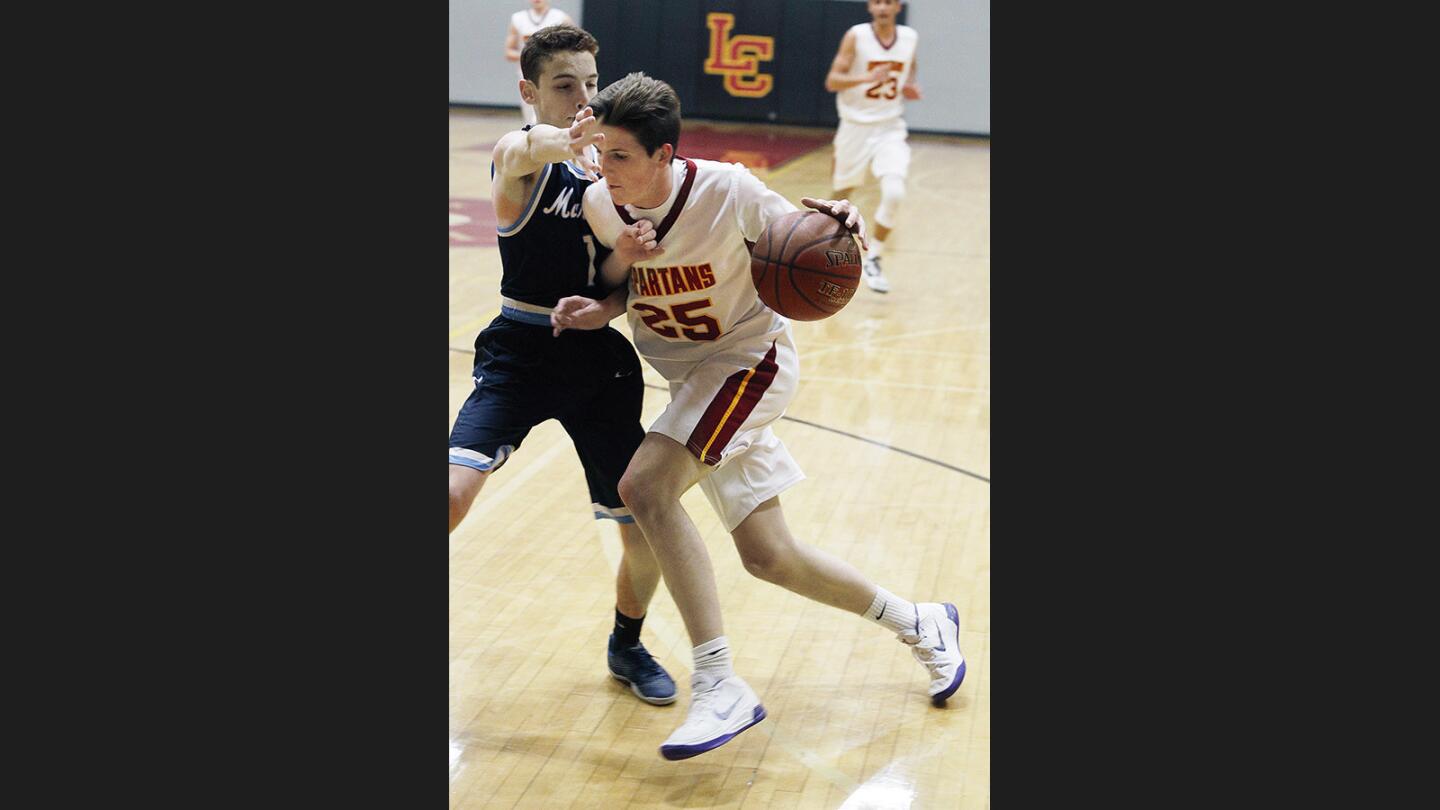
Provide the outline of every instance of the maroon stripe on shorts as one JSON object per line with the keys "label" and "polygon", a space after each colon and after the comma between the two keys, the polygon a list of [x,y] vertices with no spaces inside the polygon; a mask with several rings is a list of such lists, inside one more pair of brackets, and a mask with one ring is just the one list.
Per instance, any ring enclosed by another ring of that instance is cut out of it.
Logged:
{"label": "maroon stripe on shorts", "polygon": [[[687,448],[705,464],[714,466],[721,460],[722,452],[773,382],[779,368],[775,362],[776,346],[773,340],[771,348],[754,370],[743,370],[729,376],[707,408],[701,419],[688,438]],[[744,391],[739,390],[744,382]]]}

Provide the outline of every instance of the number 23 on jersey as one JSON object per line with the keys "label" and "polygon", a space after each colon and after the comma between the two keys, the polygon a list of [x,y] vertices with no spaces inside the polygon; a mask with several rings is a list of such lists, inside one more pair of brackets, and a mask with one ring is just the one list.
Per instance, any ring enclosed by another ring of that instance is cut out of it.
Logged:
{"label": "number 23 on jersey", "polygon": [[[893,76],[883,81],[870,86],[867,90],[865,95],[870,98],[893,99],[898,95],[898,80]],[[888,65],[892,71],[903,72],[907,63],[894,61],[881,60],[868,62],[866,70],[871,71],[882,65]]]}

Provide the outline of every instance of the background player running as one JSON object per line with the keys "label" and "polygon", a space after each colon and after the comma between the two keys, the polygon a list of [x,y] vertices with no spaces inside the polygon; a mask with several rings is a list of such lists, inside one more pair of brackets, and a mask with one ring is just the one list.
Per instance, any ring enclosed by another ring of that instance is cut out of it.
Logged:
{"label": "background player running", "polygon": [[873,21],[851,27],[843,37],[825,82],[826,89],[835,93],[840,120],[834,140],[834,162],[832,184],[836,198],[846,198],[871,175],[879,180],[881,201],[874,215],[875,229],[862,269],[867,285],[877,292],[889,292],[889,282],[882,272],[881,260],[886,242],[906,194],[906,181],[911,154],[907,140],[908,130],[902,116],[904,99],[920,100],[921,92],[916,80],[916,49],[919,37],[915,29],[895,23],[902,4],[901,0],[869,0],[867,7]]}

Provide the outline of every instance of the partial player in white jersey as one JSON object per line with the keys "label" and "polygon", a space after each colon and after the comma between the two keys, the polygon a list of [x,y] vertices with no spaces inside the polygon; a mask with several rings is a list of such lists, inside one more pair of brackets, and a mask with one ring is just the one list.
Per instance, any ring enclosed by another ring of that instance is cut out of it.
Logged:
{"label": "partial player in white jersey", "polygon": [[826,89],[835,93],[840,122],[834,139],[834,162],[832,182],[836,198],[846,198],[871,174],[880,182],[881,202],[875,213],[875,230],[862,270],[868,286],[879,293],[888,292],[889,284],[880,267],[886,239],[896,221],[898,209],[904,199],[911,152],[907,140],[908,131],[902,116],[902,99],[920,100],[921,92],[916,79],[916,48],[919,37],[915,29],[894,22],[904,0],[868,0],[872,22],[851,27],[844,36],[825,82]]}
{"label": "partial player in white jersey", "polygon": [[[671,86],[636,72],[602,90],[590,103],[599,122],[602,180],[585,191],[583,210],[598,242],[614,249],[600,272],[606,284],[619,286],[603,301],[576,296],[560,299],[551,317],[556,330],[599,328],[623,310],[628,313],[638,353],[668,380],[672,400],[650,428],[620,482],[620,495],[652,547],[693,644],[692,698],[687,721],[659,747],[665,759],[683,759],[715,749],[765,717],[757,693],[734,673],[710,561],[698,531],[680,503],[681,495],[698,482],[732,537],[746,569],[758,577],[825,604],[865,616],[897,634],[929,672],[929,694],[940,705],[958,688],[964,673],[955,607],[948,603],[913,603],[878,587],[847,563],[793,538],[784,519],[778,496],[804,475],[772,429],[797,390],[798,360],[788,321],[761,302],[751,281],[749,247],[772,221],[796,208],[740,166],[677,156],[681,105]],[[834,215],[864,242],[863,220],[850,202],[803,198],[803,205]]]}
{"label": "partial player in white jersey", "polygon": [[[525,43],[540,28],[560,24],[574,25],[573,20],[564,12],[551,6],[549,0],[529,0],[529,7],[512,14],[505,43],[505,57],[509,61],[518,63]],[[520,106],[524,123],[532,125],[538,123],[535,109],[521,97]],[[517,77],[522,81],[524,77],[517,63]]]}

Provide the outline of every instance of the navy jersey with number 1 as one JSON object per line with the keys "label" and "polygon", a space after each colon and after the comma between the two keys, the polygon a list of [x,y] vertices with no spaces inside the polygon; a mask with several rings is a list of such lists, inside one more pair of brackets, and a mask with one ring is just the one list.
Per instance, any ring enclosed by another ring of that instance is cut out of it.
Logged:
{"label": "navy jersey with number 1", "polygon": [[513,223],[501,223],[498,229],[498,245],[502,261],[501,296],[536,306],[550,308],[561,298],[572,295],[597,296],[593,287],[599,267],[610,250],[596,244],[582,212],[582,198],[590,183],[576,161],[547,164],[540,172],[535,186],[519,218]]}
{"label": "navy jersey with number 1", "polygon": [[457,415],[450,434],[449,463],[489,472],[501,467],[537,423],[556,418],[572,439],[586,475],[594,516],[626,523],[634,521],[618,494],[618,483],[645,434],[640,418],[644,390],[638,356],[626,337],[609,325],[593,330],[568,329],[554,336],[549,313],[560,298],[575,295],[603,297],[593,282],[609,250],[597,244],[582,213],[582,198],[591,183],[574,160],[543,166],[518,219],[497,226],[502,269],[500,314],[475,338],[474,388]]}

